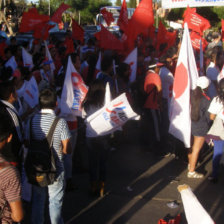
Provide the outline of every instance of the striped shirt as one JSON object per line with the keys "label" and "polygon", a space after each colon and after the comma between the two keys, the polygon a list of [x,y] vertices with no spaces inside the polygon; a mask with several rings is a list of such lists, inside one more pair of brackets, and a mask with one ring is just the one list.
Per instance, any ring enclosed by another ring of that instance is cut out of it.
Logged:
{"label": "striped shirt", "polygon": [[[3,209],[2,218],[0,222],[0,223],[5,224],[13,223],[11,216],[11,209],[9,203],[21,200],[21,189],[20,176],[16,168],[12,166],[9,165],[2,169],[0,169],[0,208]],[[1,156],[0,159],[1,161]]]}
{"label": "striped shirt", "polygon": [[[54,132],[53,139],[53,150],[58,174],[60,174],[64,169],[63,163],[62,142],[60,141],[69,139],[71,137],[69,129],[66,121],[62,118],[58,121],[58,122]],[[37,140],[41,140],[45,138],[46,138],[47,135],[53,122],[56,117],[56,116],[53,110],[49,109],[42,109],[39,113],[35,114],[32,121],[32,138]],[[29,125],[30,127],[30,122],[28,122],[26,130],[26,139],[29,139],[30,132]]]}

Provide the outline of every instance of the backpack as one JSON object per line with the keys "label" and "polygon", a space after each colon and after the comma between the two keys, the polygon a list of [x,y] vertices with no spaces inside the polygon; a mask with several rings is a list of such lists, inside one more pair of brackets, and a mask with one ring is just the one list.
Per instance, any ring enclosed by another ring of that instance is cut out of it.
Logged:
{"label": "backpack", "polygon": [[28,182],[34,185],[41,187],[45,187],[51,184],[55,181],[56,177],[56,167],[55,160],[53,152],[53,135],[57,124],[60,118],[56,117],[52,124],[47,136],[44,139],[40,140],[36,140],[32,138],[32,119],[31,117],[30,124],[30,143],[28,149],[28,153],[24,165],[26,173],[28,180]]}

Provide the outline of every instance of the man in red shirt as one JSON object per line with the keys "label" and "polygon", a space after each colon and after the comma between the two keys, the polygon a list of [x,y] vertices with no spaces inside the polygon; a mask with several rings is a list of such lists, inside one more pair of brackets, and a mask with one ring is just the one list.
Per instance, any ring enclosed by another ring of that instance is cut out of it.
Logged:
{"label": "man in red shirt", "polygon": [[149,64],[148,71],[147,71],[144,83],[144,90],[147,95],[143,110],[142,118],[143,130],[142,128],[143,134],[142,132],[143,141],[144,145],[150,150],[154,150],[159,142],[160,142],[160,111],[162,103],[162,85],[161,80],[159,74],[160,67],[164,65],[161,63],[156,62],[155,60],[151,60]]}

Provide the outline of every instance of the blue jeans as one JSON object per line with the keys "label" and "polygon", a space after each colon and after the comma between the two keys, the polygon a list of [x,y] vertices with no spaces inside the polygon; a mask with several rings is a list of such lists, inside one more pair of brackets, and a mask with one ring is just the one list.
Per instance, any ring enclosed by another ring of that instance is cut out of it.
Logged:
{"label": "blue jeans", "polygon": [[63,200],[65,183],[64,178],[64,172],[62,172],[58,177],[56,181],[51,185],[47,186],[49,187],[44,187],[32,186],[32,211],[31,218],[32,224],[44,224],[44,211],[45,203],[47,195],[47,191],[48,189],[49,201],[49,212],[50,216],[51,224],[64,224],[61,213]]}
{"label": "blue jeans", "polygon": [[218,172],[220,164],[220,161],[223,153],[224,141],[222,140],[214,140],[214,146],[213,161],[213,167],[212,176],[216,178],[218,177]]}

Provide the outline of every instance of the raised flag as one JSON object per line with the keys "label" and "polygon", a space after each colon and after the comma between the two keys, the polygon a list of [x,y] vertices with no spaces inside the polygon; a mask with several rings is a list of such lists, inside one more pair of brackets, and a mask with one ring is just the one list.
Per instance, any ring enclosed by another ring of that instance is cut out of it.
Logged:
{"label": "raised flag", "polygon": [[210,29],[210,25],[209,21],[195,12],[190,12],[189,14],[188,12],[184,19],[184,23],[188,23],[188,28],[201,34],[202,35],[204,30],[208,29],[209,27]]}
{"label": "raised flag", "polygon": [[123,1],[121,9],[119,18],[117,24],[120,27],[121,31],[122,29],[125,33],[128,25],[128,15],[126,1],[127,0],[123,0]]}
{"label": "raised flag", "polygon": [[34,77],[33,77],[27,82],[24,92],[24,96],[23,94],[24,99],[28,105],[32,108],[34,108],[37,104],[38,106],[39,100],[39,92],[38,88],[37,83]]}
{"label": "raised flag", "polygon": [[188,13],[196,13],[196,8],[190,8],[188,5],[187,8],[184,12],[183,17],[184,19],[186,17]]}
{"label": "raised flag", "polygon": [[21,23],[19,28],[19,32],[25,32],[34,31],[36,25],[40,24],[41,23],[48,22],[50,17],[46,15],[40,15],[36,9],[32,8],[33,9],[29,9],[29,11],[23,13]]}
{"label": "raised flag", "polygon": [[32,56],[31,54],[27,52],[27,50],[22,47],[22,55],[23,63],[24,67],[28,67],[30,71],[31,69],[32,71],[33,65],[34,67],[33,62]]}
{"label": "raised flag", "polygon": [[126,63],[130,66],[131,72],[129,79],[130,84],[131,83],[135,81],[136,80],[137,64],[137,48],[135,48],[127,57],[124,61]]}
{"label": "raised flag", "polygon": [[215,223],[207,212],[200,203],[197,198],[188,185],[179,185],[178,187],[178,191],[180,192],[182,200],[186,218],[188,224],[215,224]]}
{"label": "raised flag", "polygon": [[204,74],[204,57],[202,44],[202,40],[200,40],[200,76],[203,76]]}
{"label": "raised flag", "polygon": [[127,37],[127,47],[131,50],[133,50],[134,46],[134,42],[136,39],[138,35],[145,32],[145,29],[147,29],[154,24],[154,20],[153,7],[152,0],[142,0],[139,4],[137,8],[135,10],[133,15],[129,21],[128,26],[126,33]]}
{"label": "raised flag", "polygon": [[81,105],[88,91],[88,87],[84,84],[84,82],[81,77],[76,70],[73,64],[72,63],[71,58],[69,55],[67,66],[66,74],[63,88],[61,98],[61,104],[60,106],[61,110],[61,114],[64,116],[70,115],[81,116]]}
{"label": "raised flag", "polygon": [[76,40],[80,40],[81,43],[85,42],[84,41],[84,31],[82,27],[74,20],[72,20],[72,37]]}
{"label": "raised flag", "polygon": [[37,24],[34,28],[34,33],[33,35],[35,39],[47,40],[49,36],[49,30],[53,28],[56,25],[51,25],[47,23],[49,22],[44,22]]}
{"label": "raised flag", "polygon": [[100,48],[114,50],[120,50],[122,51],[124,47],[122,42],[114,35],[110,32],[102,25],[101,26],[101,31],[95,34],[95,36],[99,42]]}
{"label": "raised flag", "polygon": [[113,14],[112,13],[107,11],[106,8],[102,8],[104,9],[101,9],[100,13],[102,14],[104,19],[105,19],[107,26],[110,26],[111,22],[114,22]]}
{"label": "raised flag", "polygon": [[170,113],[170,122],[169,133],[170,133],[185,144],[185,147],[190,148],[191,146],[190,142],[191,138],[191,128],[190,105],[190,90],[196,88],[196,84],[198,76],[198,73],[193,50],[190,37],[188,27],[186,22],[184,26],[184,31],[183,38],[178,59],[174,78],[173,91],[173,96],[171,100]]}
{"label": "raised flag", "polygon": [[15,61],[15,56],[13,56],[5,63],[5,67],[11,67],[13,71],[14,72],[18,66],[16,60]]}
{"label": "raised flag", "polygon": [[47,43],[48,42],[44,41],[45,49],[46,52],[45,55],[48,59],[48,60],[52,62],[51,64],[50,62],[51,75],[51,79],[53,79],[54,75],[54,71],[56,68],[50,52],[48,48]]}
{"label": "raised flag", "polygon": [[128,101],[125,93],[122,94],[100,109],[93,114],[88,117],[87,117],[86,121],[85,121],[88,128],[94,133],[96,137],[106,135],[112,133],[116,130],[123,126],[128,120],[133,119],[139,119],[139,115],[136,114],[132,109]]}
{"label": "raised flag", "polygon": [[51,18],[50,20],[56,23],[60,23],[61,21],[62,13],[68,9],[69,7],[70,9],[70,6],[64,3],[63,2],[55,12]]}
{"label": "raised flag", "polygon": [[200,40],[202,43],[202,47],[203,51],[204,51],[208,44],[208,42],[197,33],[193,31],[192,31],[190,35],[192,43],[193,48],[198,51],[200,50]]}

